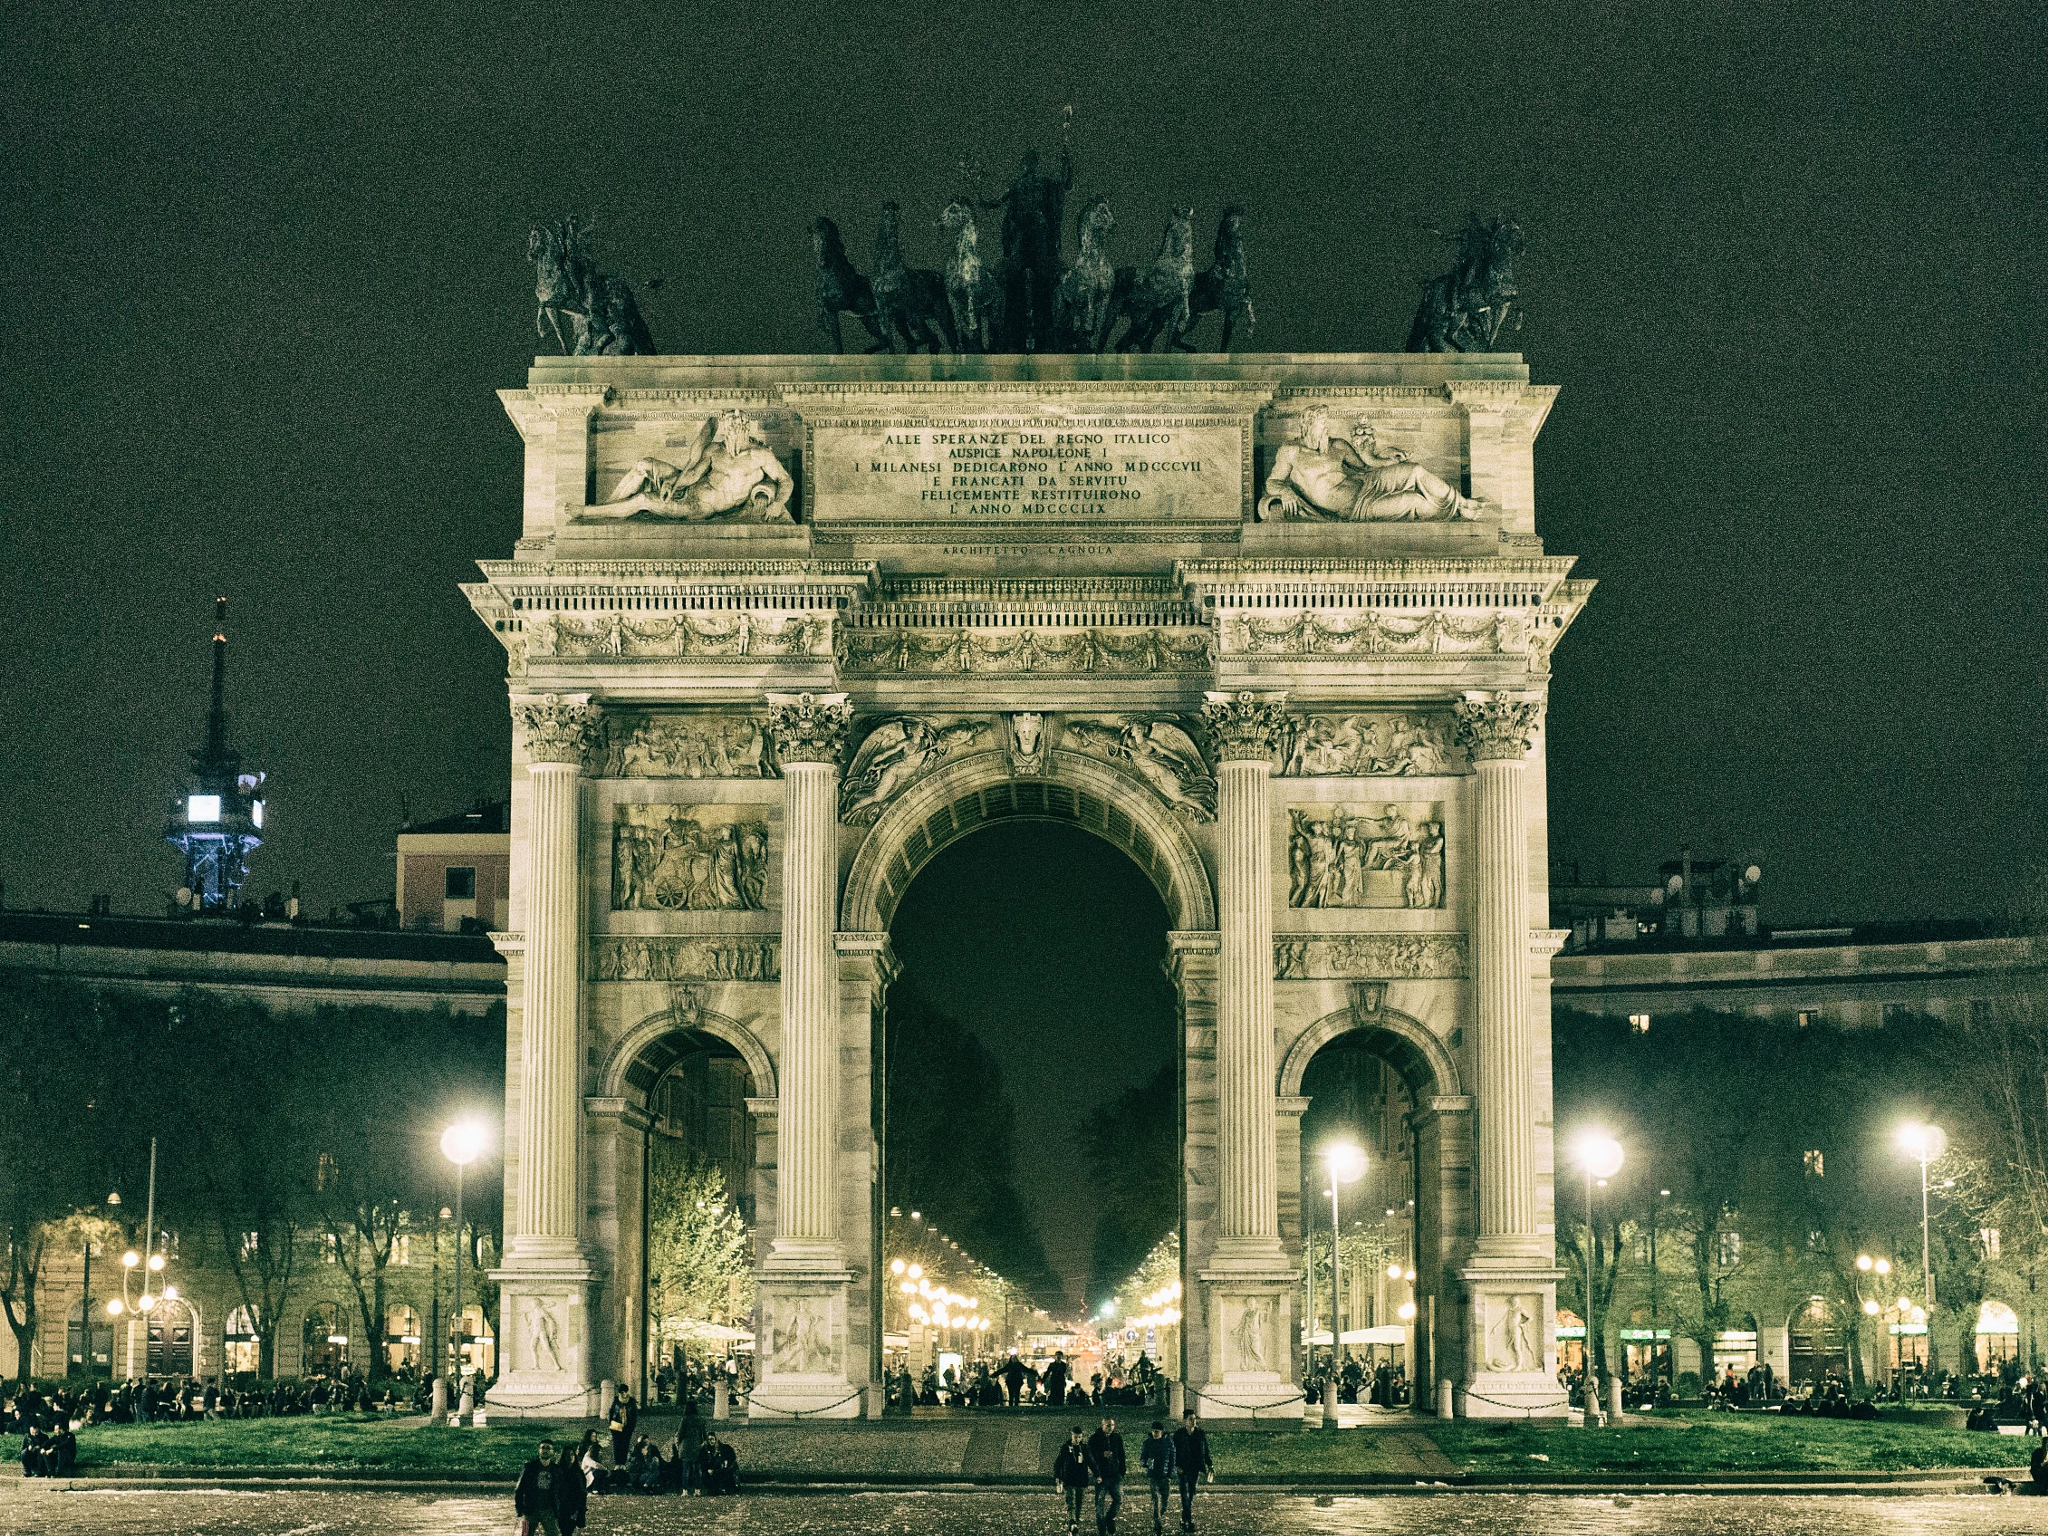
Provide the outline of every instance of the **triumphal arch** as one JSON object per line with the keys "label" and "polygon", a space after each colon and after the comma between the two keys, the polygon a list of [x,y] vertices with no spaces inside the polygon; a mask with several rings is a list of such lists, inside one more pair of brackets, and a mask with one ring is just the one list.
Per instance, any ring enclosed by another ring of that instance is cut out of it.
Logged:
{"label": "triumphal arch", "polygon": [[1515,354],[1511,355],[547,357],[503,401],[525,444],[522,531],[510,559],[486,561],[468,599],[505,648],[514,740],[508,1040],[499,1412],[585,1412],[602,1382],[645,1375],[645,1185],[653,1085],[694,1041],[738,1055],[750,1086],[759,1246],[756,1416],[856,1416],[879,1409],[884,1044],[895,905],[936,851],[1002,817],[1064,819],[1120,846],[1154,880],[1175,925],[1166,955],[1182,1028],[1184,1383],[1211,1421],[1282,1422],[1299,1411],[1303,1069],[1339,1037],[1363,1040],[1400,1079],[1415,1198],[1415,1366],[1473,1415],[1563,1412],[1555,1371],[1544,712],[1553,651],[1590,590],[1538,536],[1531,449],[1553,399]]}

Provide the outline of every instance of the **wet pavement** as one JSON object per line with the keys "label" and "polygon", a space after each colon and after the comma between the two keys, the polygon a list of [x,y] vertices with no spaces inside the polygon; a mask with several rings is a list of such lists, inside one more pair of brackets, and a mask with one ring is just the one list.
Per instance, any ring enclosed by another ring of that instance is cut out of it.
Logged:
{"label": "wet pavement", "polygon": [[[1322,1536],[1326,1533],[1387,1533],[1393,1536],[1717,1536],[1840,1536],[1843,1531],[1883,1532],[1887,1536],[1957,1536],[2048,1531],[2048,1499],[1977,1496],[1642,1495],[1562,1496],[1455,1492],[1366,1497],[1219,1491],[1203,1493],[1198,1513],[1202,1536]],[[453,1497],[380,1491],[79,1489],[10,1482],[0,1492],[0,1533],[69,1536],[323,1536],[360,1532],[388,1536],[504,1536],[514,1527],[509,1498]],[[700,1532],[714,1536],[1064,1536],[1063,1509],[1049,1490],[1043,1494],[990,1492],[755,1495],[723,1500],[607,1498],[592,1502],[591,1536],[649,1536]],[[1141,1508],[1120,1521],[1121,1536],[1144,1536],[1150,1525]]]}

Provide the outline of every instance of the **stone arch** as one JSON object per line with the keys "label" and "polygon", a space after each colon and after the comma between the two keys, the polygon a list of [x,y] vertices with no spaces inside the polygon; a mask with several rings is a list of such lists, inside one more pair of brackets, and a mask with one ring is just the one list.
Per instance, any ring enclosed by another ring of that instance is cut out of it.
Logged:
{"label": "stone arch", "polygon": [[939,851],[980,828],[1010,819],[1059,820],[1084,828],[1127,852],[1153,882],[1168,910],[1174,930],[1215,930],[1215,899],[1207,866],[1186,823],[1162,804],[1150,789],[1101,760],[1062,750],[1050,750],[1048,774],[1025,779],[1013,775],[1003,752],[982,753],[946,766],[912,786],[885,809],[859,847],[841,900],[842,928],[856,932],[885,932],[914,875]]}
{"label": "stone arch", "polygon": [[1368,1011],[1349,1006],[1323,1016],[1300,1035],[1280,1065],[1276,1094],[1283,1099],[1299,1098],[1305,1072],[1315,1056],[1328,1045],[1353,1032],[1381,1033],[1381,1051],[1417,1100],[1433,1095],[1463,1096],[1464,1092],[1457,1064],[1440,1039],[1419,1020],[1383,1006]]}
{"label": "stone arch", "polygon": [[756,1035],[741,1022],[709,1010],[700,1010],[685,1017],[674,1006],[646,1017],[626,1031],[607,1059],[600,1076],[599,1097],[622,1098],[633,1092],[644,1098],[670,1067],[688,1052],[674,1043],[677,1034],[709,1037],[732,1047],[746,1063],[753,1080],[755,1097],[774,1100],[778,1093],[775,1060]]}

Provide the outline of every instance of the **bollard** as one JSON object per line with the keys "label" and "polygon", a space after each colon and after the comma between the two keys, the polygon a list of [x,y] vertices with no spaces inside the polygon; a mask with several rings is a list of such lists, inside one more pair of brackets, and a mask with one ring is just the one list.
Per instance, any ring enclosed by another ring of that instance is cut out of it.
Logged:
{"label": "bollard", "polygon": [[1617,1376],[1609,1378],[1607,1395],[1609,1416],[1612,1422],[1618,1425],[1624,1417],[1623,1392],[1621,1379]]}
{"label": "bollard", "polygon": [[436,1376],[432,1383],[431,1415],[437,1423],[449,1413],[449,1402],[448,1383],[444,1377]]}
{"label": "bollard", "polygon": [[720,1422],[729,1420],[731,1416],[730,1388],[726,1377],[721,1373],[715,1381],[714,1392],[713,1420]]}
{"label": "bollard", "polygon": [[877,1382],[869,1382],[865,1390],[865,1416],[871,1420],[879,1420],[883,1418],[887,1408],[887,1390],[884,1384]]}
{"label": "bollard", "polygon": [[1440,1419],[1449,1420],[1454,1417],[1454,1392],[1453,1383],[1447,1376],[1438,1380],[1436,1390],[1436,1414]]}
{"label": "bollard", "polygon": [[611,1379],[605,1379],[600,1382],[600,1399],[598,1416],[601,1422],[600,1427],[609,1423],[616,1396],[616,1385]]}
{"label": "bollard", "polygon": [[1333,1430],[1338,1429],[1338,1387],[1334,1379],[1325,1382],[1322,1396],[1323,1428]]}
{"label": "bollard", "polygon": [[473,1416],[475,1404],[473,1384],[465,1382],[459,1401],[454,1422],[459,1423],[464,1419]]}
{"label": "bollard", "polygon": [[1185,1387],[1183,1382],[1175,1378],[1169,1385],[1169,1418],[1177,1423],[1183,1416],[1185,1409]]}

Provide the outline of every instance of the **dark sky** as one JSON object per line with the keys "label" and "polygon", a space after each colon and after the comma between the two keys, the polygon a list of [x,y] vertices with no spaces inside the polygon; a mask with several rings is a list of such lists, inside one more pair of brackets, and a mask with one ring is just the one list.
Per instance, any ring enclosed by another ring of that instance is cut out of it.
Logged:
{"label": "dark sky", "polygon": [[517,526],[518,444],[491,391],[520,384],[534,345],[527,223],[574,209],[598,216],[607,258],[629,276],[668,275],[648,314],[670,351],[763,353],[809,347],[809,216],[832,212],[862,260],[883,198],[936,214],[962,155],[1004,171],[1073,104],[1081,190],[1114,199],[1125,261],[1151,249],[1167,203],[1246,201],[1263,350],[1396,347],[1440,248],[1428,229],[1473,208],[1513,208],[1528,226],[1526,349],[1538,380],[1565,386],[1538,452],[1543,531],[1603,586],[1558,657],[1550,760],[1556,845],[1617,876],[1637,874],[1684,841],[1759,859],[1776,919],[1981,911],[2017,860],[2043,854],[2042,741],[2044,211],[2039,7],[1527,4],[1299,8],[1132,0],[1113,6],[575,4],[477,8],[209,4],[174,6],[25,5],[9,12],[4,552],[0,591],[14,652],[1,685],[10,830],[0,862],[8,902],[153,908],[178,875],[158,837],[168,785],[201,728],[212,595],[233,597],[232,701],[240,744],[274,776],[274,838],[255,864],[257,890],[303,881],[311,907],[389,891],[389,838],[402,804],[439,812],[504,783],[502,658],[454,590],[476,556],[507,556]]}

